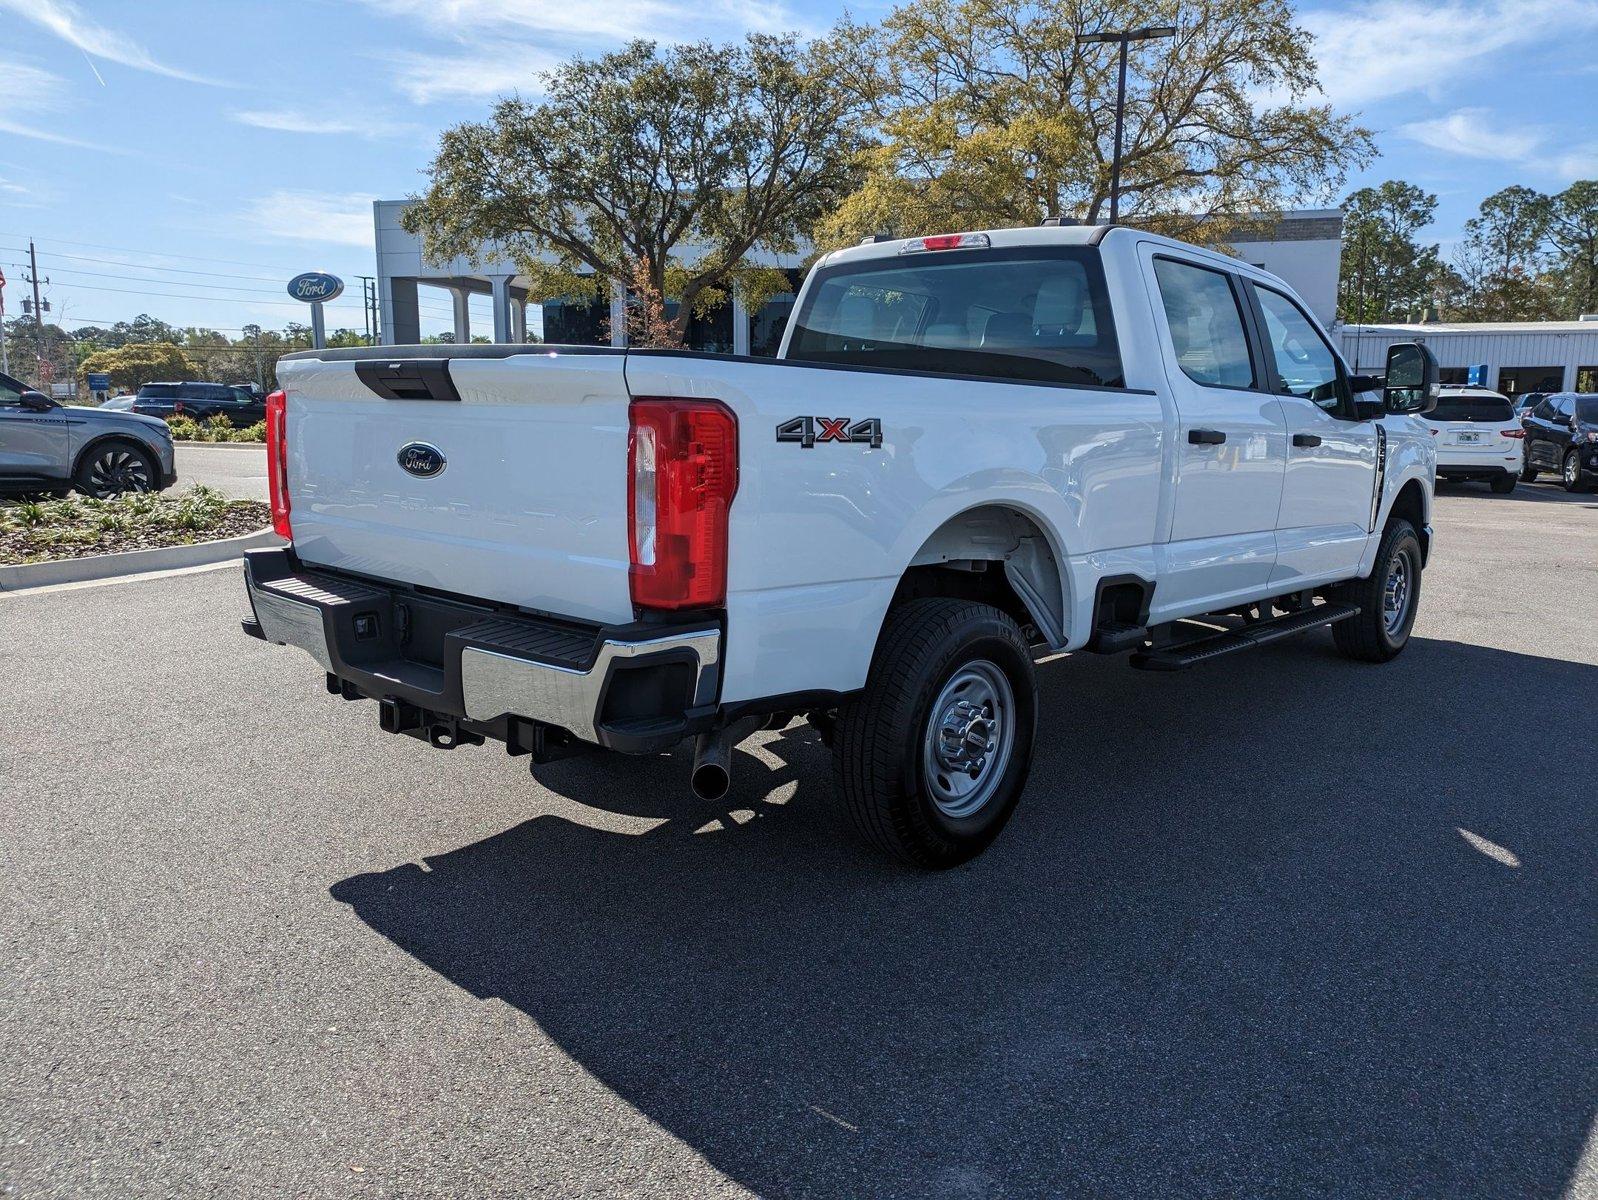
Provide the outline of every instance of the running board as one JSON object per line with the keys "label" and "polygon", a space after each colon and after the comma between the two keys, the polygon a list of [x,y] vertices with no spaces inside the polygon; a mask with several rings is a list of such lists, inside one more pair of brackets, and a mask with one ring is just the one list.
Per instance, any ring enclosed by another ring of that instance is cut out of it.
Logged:
{"label": "running board", "polygon": [[1131,656],[1130,665],[1137,669],[1157,671],[1176,671],[1232,653],[1256,647],[1358,615],[1360,606],[1337,602],[1328,602],[1290,614],[1170,645],[1136,653]]}

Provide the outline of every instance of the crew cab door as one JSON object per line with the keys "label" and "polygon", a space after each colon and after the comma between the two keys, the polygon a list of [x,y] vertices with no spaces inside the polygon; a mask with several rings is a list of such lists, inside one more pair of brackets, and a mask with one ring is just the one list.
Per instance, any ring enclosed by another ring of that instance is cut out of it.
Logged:
{"label": "crew cab door", "polygon": [[1272,388],[1279,395],[1287,431],[1286,472],[1277,526],[1277,561],[1272,576],[1273,591],[1355,576],[1369,536],[1377,468],[1378,428],[1375,420],[1356,420],[1346,372],[1327,338],[1298,302],[1282,291],[1251,280],[1246,282]]}
{"label": "crew cab door", "polygon": [[1248,302],[1239,277],[1219,266],[1183,258],[1147,243],[1141,251],[1177,417],[1173,506],[1152,615],[1199,611],[1264,595],[1276,561],[1276,522],[1283,489],[1286,455],[1286,429],[1280,400],[1270,388],[1264,366],[1249,338]]}

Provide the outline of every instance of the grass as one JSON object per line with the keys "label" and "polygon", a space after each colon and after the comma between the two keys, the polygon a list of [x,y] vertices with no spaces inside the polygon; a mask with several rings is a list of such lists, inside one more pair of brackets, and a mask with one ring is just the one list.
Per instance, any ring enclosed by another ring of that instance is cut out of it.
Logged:
{"label": "grass", "polygon": [[209,541],[253,532],[269,524],[268,506],[252,501],[231,501],[214,489],[197,484],[180,493],[128,493],[105,501],[76,496],[54,501],[0,502],[0,564],[26,563]]}

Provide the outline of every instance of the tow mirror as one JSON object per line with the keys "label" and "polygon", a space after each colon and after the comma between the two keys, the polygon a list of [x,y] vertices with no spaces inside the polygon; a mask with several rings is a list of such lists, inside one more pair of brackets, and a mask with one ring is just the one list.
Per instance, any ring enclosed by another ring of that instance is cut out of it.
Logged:
{"label": "tow mirror", "polygon": [[1426,345],[1419,343],[1398,343],[1388,347],[1382,405],[1388,413],[1421,415],[1432,411],[1437,406],[1440,374],[1436,357]]}
{"label": "tow mirror", "polygon": [[30,389],[24,391],[20,394],[19,401],[20,406],[29,411],[40,412],[49,410],[55,407],[55,403],[50,397],[39,391]]}

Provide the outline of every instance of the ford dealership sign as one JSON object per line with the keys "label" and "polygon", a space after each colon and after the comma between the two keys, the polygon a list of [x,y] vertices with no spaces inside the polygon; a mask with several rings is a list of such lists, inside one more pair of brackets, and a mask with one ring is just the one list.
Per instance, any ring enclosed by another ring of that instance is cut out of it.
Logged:
{"label": "ford dealership sign", "polygon": [[298,300],[309,303],[329,302],[341,295],[344,287],[343,281],[337,277],[324,272],[306,272],[295,277],[288,283],[287,290],[289,295]]}

